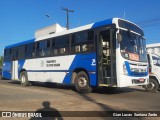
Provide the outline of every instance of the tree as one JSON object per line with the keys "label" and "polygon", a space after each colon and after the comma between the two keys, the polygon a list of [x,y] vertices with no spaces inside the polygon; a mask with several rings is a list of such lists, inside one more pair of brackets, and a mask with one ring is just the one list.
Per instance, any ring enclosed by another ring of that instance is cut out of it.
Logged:
{"label": "tree", "polygon": [[3,63],[3,56],[0,56],[0,69],[2,67]]}

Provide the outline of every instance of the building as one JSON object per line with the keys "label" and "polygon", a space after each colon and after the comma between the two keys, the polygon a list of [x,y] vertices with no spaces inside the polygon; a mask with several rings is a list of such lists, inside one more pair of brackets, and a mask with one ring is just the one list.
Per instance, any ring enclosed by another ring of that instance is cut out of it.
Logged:
{"label": "building", "polygon": [[160,43],[156,43],[152,44],[147,44],[146,48],[147,46],[147,52],[153,53],[159,55],[160,55]]}
{"label": "building", "polygon": [[43,36],[50,35],[56,33],[61,32],[66,30],[67,29],[63,27],[56,23],[56,24],[49,26],[43,28],[36,31],[35,32],[35,38],[38,38]]}

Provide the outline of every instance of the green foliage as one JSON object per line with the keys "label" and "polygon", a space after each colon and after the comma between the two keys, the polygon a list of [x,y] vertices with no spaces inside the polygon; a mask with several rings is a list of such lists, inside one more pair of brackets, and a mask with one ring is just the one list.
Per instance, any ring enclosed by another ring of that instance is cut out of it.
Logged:
{"label": "green foliage", "polygon": [[0,56],[0,67],[2,67],[3,63],[3,56]]}

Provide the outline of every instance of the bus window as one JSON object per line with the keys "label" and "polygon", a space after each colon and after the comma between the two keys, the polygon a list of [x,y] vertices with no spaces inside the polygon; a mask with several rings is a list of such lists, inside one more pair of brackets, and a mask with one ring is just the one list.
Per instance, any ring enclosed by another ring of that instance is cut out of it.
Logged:
{"label": "bus window", "polygon": [[24,46],[19,46],[18,53],[19,53],[18,58],[19,59],[23,59],[24,58],[25,50],[25,46],[23,45]]}
{"label": "bus window", "polygon": [[59,37],[54,40],[55,44],[55,46],[64,46],[69,44],[69,36],[68,35],[66,36]]}
{"label": "bus window", "polygon": [[60,48],[60,53],[63,54],[64,54],[66,49],[64,48]]}
{"label": "bus window", "polygon": [[75,52],[80,52],[80,45],[76,45],[78,46],[75,46]]}
{"label": "bus window", "polygon": [[11,49],[5,49],[4,60],[5,61],[10,61],[11,55]]}
{"label": "bus window", "polygon": [[43,41],[37,42],[36,47],[36,57],[41,57],[45,56],[45,50],[47,46],[47,41],[45,40]]}
{"label": "bus window", "polygon": [[87,51],[88,49],[88,48],[87,44],[83,44],[85,45],[82,45],[82,51]]}
{"label": "bus window", "polygon": [[33,58],[34,47],[34,43],[30,43],[30,44],[25,45],[25,58]]}
{"label": "bus window", "polygon": [[71,49],[72,53],[85,52],[93,51],[94,49],[94,31],[85,31],[81,32],[72,34]]}
{"label": "bus window", "polygon": [[54,51],[54,55],[57,55],[58,54],[58,50],[56,49],[52,50]]}
{"label": "bus window", "polygon": [[91,41],[89,40],[94,40],[94,31],[89,31],[88,34],[88,40]]}

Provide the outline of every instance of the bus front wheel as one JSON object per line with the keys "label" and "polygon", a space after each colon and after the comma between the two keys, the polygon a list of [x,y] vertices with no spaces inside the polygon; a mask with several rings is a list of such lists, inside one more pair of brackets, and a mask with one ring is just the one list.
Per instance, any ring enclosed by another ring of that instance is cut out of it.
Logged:
{"label": "bus front wheel", "polygon": [[159,86],[158,82],[154,79],[149,79],[149,83],[146,85],[144,87],[147,92],[157,92],[159,88]]}
{"label": "bus front wheel", "polygon": [[20,73],[20,82],[22,86],[29,86],[30,84],[28,80],[27,72],[25,71],[24,71]]}
{"label": "bus front wheel", "polygon": [[89,85],[89,78],[87,74],[83,71],[80,72],[76,75],[74,83],[75,83],[75,87],[77,91],[78,92],[82,94],[86,94],[91,92],[92,90],[92,89]]}

